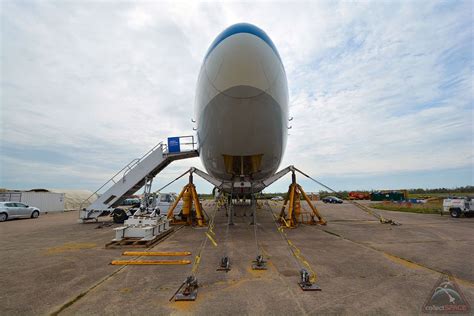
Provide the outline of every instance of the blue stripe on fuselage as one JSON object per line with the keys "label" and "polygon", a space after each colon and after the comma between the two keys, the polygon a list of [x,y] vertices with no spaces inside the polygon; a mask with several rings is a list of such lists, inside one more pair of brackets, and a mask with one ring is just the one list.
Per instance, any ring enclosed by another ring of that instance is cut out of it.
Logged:
{"label": "blue stripe on fuselage", "polygon": [[204,60],[206,60],[209,55],[222,41],[231,36],[237,34],[242,33],[246,33],[254,35],[258,37],[268,44],[272,49],[281,61],[280,56],[274,44],[268,35],[264,31],[257,27],[251,24],[247,23],[239,23],[231,26],[226,29],[221,33],[217,37],[211,45],[208,50],[205,56]]}

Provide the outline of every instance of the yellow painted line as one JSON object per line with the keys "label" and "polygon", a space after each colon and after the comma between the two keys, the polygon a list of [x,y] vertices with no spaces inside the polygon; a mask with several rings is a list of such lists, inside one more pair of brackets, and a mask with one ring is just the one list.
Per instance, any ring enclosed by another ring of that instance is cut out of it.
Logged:
{"label": "yellow painted line", "polygon": [[110,263],[113,265],[184,265],[189,264],[192,262],[189,260],[135,260],[115,260]]}
{"label": "yellow painted line", "polygon": [[[400,257],[385,252],[381,252],[383,253],[385,257],[394,262],[402,265],[408,268],[413,269],[419,269],[428,270],[432,272],[437,272],[443,274],[443,271],[439,271],[410,260]],[[474,287],[474,282],[456,277],[457,276],[452,276],[457,282],[466,286],[470,287]]]}
{"label": "yellow painted line", "polygon": [[97,243],[66,243],[62,245],[57,247],[48,248],[47,250],[47,254],[57,254],[69,251],[76,251],[84,249],[91,249],[97,247]]}
{"label": "yellow painted line", "polygon": [[198,267],[200,263],[201,258],[200,255],[199,255],[195,257],[195,259],[192,270],[192,273],[195,273],[196,272]]}
{"label": "yellow painted line", "polygon": [[191,252],[186,251],[182,252],[148,252],[130,251],[126,251],[121,255],[126,256],[187,256],[191,255]]}
{"label": "yellow painted line", "polygon": [[206,235],[215,247],[217,247],[217,243],[216,242],[208,232],[205,233]]}
{"label": "yellow painted line", "polygon": [[[322,230],[327,233],[338,237],[344,240],[372,250],[377,252],[383,254],[385,258],[411,269],[422,269],[440,274],[444,274],[444,271],[431,267],[426,266],[420,263],[415,262],[386,252],[378,249],[372,246],[365,244],[361,242],[355,241],[327,230]],[[470,287],[474,287],[474,282],[454,276],[453,276],[456,281],[460,284]]]}

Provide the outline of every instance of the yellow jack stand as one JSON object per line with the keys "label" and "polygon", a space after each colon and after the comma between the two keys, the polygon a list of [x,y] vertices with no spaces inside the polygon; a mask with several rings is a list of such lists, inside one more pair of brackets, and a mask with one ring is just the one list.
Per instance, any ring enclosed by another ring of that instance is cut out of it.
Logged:
{"label": "yellow jack stand", "polygon": [[[196,191],[195,185],[193,183],[193,176],[190,172],[189,179],[189,183],[185,186],[181,192],[178,197],[168,211],[167,217],[171,222],[171,224],[183,224],[192,225],[194,214],[197,221],[197,225],[201,227],[206,225],[203,215],[202,207],[199,201],[198,195]],[[183,200],[182,219],[178,220],[173,216],[173,212],[177,205],[181,199]],[[192,213],[193,207],[194,203],[195,214]]]}
{"label": "yellow jack stand", "polygon": [[[300,185],[296,183],[296,176],[294,171],[292,171],[292,182],[290,186],[282,208],[280,214],[280,220],[286,227],[291,228],[295,228],[299,222],[301,223],[313,225],[318,224],[322,225],[326,225],[327,223],[322,217],[312,203]],[[300,198],[301,194],[305,200],[312,210],[312,213],[309,214],[311,220],[304,220],[303,218],[305,214],[301,212],[301,207]],[[286,216],[285,209],[289,201],[288,210],[288,216]],[[318,221],[315,220],[315,215],[318,219]]]}

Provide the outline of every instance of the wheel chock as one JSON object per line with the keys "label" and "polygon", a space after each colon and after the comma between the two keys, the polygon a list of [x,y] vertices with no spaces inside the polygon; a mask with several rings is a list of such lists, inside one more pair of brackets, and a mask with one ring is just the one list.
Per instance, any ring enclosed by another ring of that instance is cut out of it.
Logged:
{"label": "wheel chock", "polygon": [[305,269],[301,269],[300,272],[300,282],[298,282],[298,284],[303,291],[321,291],[322,289],[318,286],[310,281],[310,276],[307,270]]}
{"label": "wheel chock", "polygon": [[231,270],[230,265],[230,258],[226,256],[225,256],[221,258],[220,266],[215,270],[218,271],[223,271],[227,272]]}
{"label": "wheel chock", "polygon": [[252,268],[254,270],[267,270],[266,263],[262,255],[259,255],[255,258],[257,259],[253,261]]}

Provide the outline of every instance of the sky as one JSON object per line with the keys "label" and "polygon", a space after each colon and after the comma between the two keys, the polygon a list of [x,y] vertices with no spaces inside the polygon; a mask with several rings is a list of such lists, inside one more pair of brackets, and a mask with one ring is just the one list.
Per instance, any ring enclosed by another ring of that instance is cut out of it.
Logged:
{"label": "sky", "polygon": [[[249,22],[263,29],[272,39],[280,53],[288,79],[290,116],[294,117],[284,158],[280,168],[293,165],[337,190],[456,187],[474,184],[473,37],[473,3],[469,1],[361,1],[261,2],[61,1],[17,1],[5,0],[0,2],[1,35],[0,80],[0,187],[12,189],[50,188],[87,189],[93,191],[134,158],[139,157],[159,142],[178,135],[192,135],[195,87],[199,70],[208,46],[223,29],[237,22]],[[154,179],[154,189],[161,187],[191,167],[203,168],[198,157],[173,163]],[[264,190],[268,192],[286,192],[290,179],[286,177]],[[322,187],[299,178],[307,192],[319,191]],[[207,194],[212,186],[196,178],[197,190]],[[168,190],[176,192],[187,182],[183,179],[170,186]]]}

